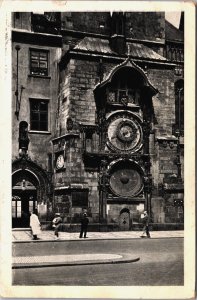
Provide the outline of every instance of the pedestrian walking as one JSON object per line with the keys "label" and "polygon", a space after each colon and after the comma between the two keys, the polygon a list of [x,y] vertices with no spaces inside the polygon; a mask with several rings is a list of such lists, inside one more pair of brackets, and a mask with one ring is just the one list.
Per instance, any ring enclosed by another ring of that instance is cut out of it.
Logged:
{"label": "pedestrian walking", "polygon": [[57,238],[59,237],[59,232],[61,229],[62,223],[62,219],[60,215],[60,213],[57,213],[56,212],[55,217],[52,222],[52,226],[54,230],[54,233]]}
{"label": "pedestrian walking", "polygon": [[81,219],[81,229],[79,238],[82,238],[84,234],[84,238],[87,238],[87,232],[89,220],[86,213],[84,213],[82,218]]}
{"label": "pedestrian walking", "polygon": [[36,210],[29,212],[31,213],[30,220],[30,226],[32,231],[33,239],[33,240],[37,240],[38,239],[37,234],[38,236],[41,232],[41,225],[37,215],[37,211]]}
{"label": "pedestrian walking", "polygon": [[148,211],[144,211],[144,214],[141,215],[141,217],[143,225],[143,232],[141,236],[143,238],[145,237],[150,238],[149,225],[149,216],[147,212]]}

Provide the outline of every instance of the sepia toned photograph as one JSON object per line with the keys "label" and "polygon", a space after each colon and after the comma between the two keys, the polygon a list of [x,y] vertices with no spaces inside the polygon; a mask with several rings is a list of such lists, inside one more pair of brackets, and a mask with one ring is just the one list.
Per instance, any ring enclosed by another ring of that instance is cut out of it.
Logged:
{"label": "sepia toned photograph", "polygon": [[[186,276],[188,272],[185,256],[188,250],[185,246],[188,238],[190,204],[186,184],[188,177],[186,153],[188,137],[185,119],[192,118],[192,114],[186,114],[186,103],[187,87],[185,83],[186,71],[186,14],[184,6],[173,10],[157,9],[135,10],[131,4],[121,7],[85,9],[67,9],[62,7],[52,10],[45,5],[40,11],[27,8],[10,11],[10,38],[10,112],[11,152],[10,215],[10,284],[14,290],[8,295],[15,297],[14,289],[28,289],[30,297],[59,297],[61,288],[82,289],[82,294],[68,293],[66,297],[84,298],[84,287],[86,297],[115,298],[122,294],[122,289],[129,288],[126,298],[133,299],[132,288],[150,288],[179,289],[176,295],[181,295],[188,280]],[[44,290],[55,287],[52,293],[41,293],[40,287]],[[119,287],[117,295],[109,292]],[[92,290],[100,290],[92,297]],[[194,150],[191,143],[191,158]],[[38,294],[33,293],[35,286]],[[158,295],[151,294],[153,299]]]}

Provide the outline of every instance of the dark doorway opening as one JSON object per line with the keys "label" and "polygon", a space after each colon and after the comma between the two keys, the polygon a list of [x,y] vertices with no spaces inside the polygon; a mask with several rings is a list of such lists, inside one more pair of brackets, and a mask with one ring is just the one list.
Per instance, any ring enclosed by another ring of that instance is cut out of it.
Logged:
{"label": "dark doorway opening", "polygon": [[37,191],[35,190],[24,190],[26,191],[20,190],[13,190],[12,197],[12,228],[25,228],[29,227],[30,213],[30,211],[32,211],[37,208]]}

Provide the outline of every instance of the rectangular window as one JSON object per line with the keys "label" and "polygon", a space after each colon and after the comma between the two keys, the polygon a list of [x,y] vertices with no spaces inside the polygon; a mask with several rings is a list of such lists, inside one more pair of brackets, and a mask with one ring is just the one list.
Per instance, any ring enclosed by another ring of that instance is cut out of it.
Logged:
{"label": "rectangular window", "polygon": [[48,76],[48,51],[42,50],[36,50],[30,49],[30,74],[33,75],[37,75]]}
{"label": "rectangular window", "polygon": [[88,190],[82,190],[80,191],[73,191],[72,194],[72,206],[75,207],[88,207]]}
{"label": "rectangular window", "polygon": [[35,99],[30,99],[30,130],[41,131],[48,131],[48,101],[41,100]]}

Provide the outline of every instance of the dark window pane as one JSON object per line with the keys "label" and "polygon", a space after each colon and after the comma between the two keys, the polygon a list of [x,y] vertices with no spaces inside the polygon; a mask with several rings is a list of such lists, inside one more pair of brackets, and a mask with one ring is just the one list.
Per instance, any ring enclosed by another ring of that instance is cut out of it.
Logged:
{"label": "dark window pane", "polygon": [[15,18],[18,19],[20,19],[20,13],[18,12],[15,13]]}
{"label": "dark window pane", "polygon": [[32,60],[31,66],[34,67],[39,67],[39,65],[38,61],[34,60]]}
{"label": "dark window pane", "polygon": [[46,70],[47,66],[47,62],[40,62],[40,68],[45,68]]}
{"label": "dark window pane", "polygon": [[48,103],[46,102],[40,102],[40,110],[43,111],[47,111],[48,105]]}
{"label": "dark window pane", "polygon": [[31,130],[35,130],[46,131],[48,130],[48,102],[45,101],[31,100],[31,107],[30,105],[31,112],[30,116],[31,122]]}
{"label": "dark window pane", "polygon": [[39,111],[39,103],[37,102],[31,102],[31,110],[35,111]]}
{"label": "dark window pane", "polygon": [[32,112],[31,117],[32,121],[39,121],[40,118],[39,113]]}
{"label": "dark window pane", "polygon": [[47,123],[45,122],[40,122],[40,130],[43,131],[47,131],[48,129]]}
{"label": "dark window pane", "polygon": [[43,122],[47,122],[47,114],[45,113],[41,113],[40,116],[40,121]]}
{"label": "dark window pane", "polygon": [[39,130],[39,123],[37,122],[32,121],[31,124],[31,130]]}

